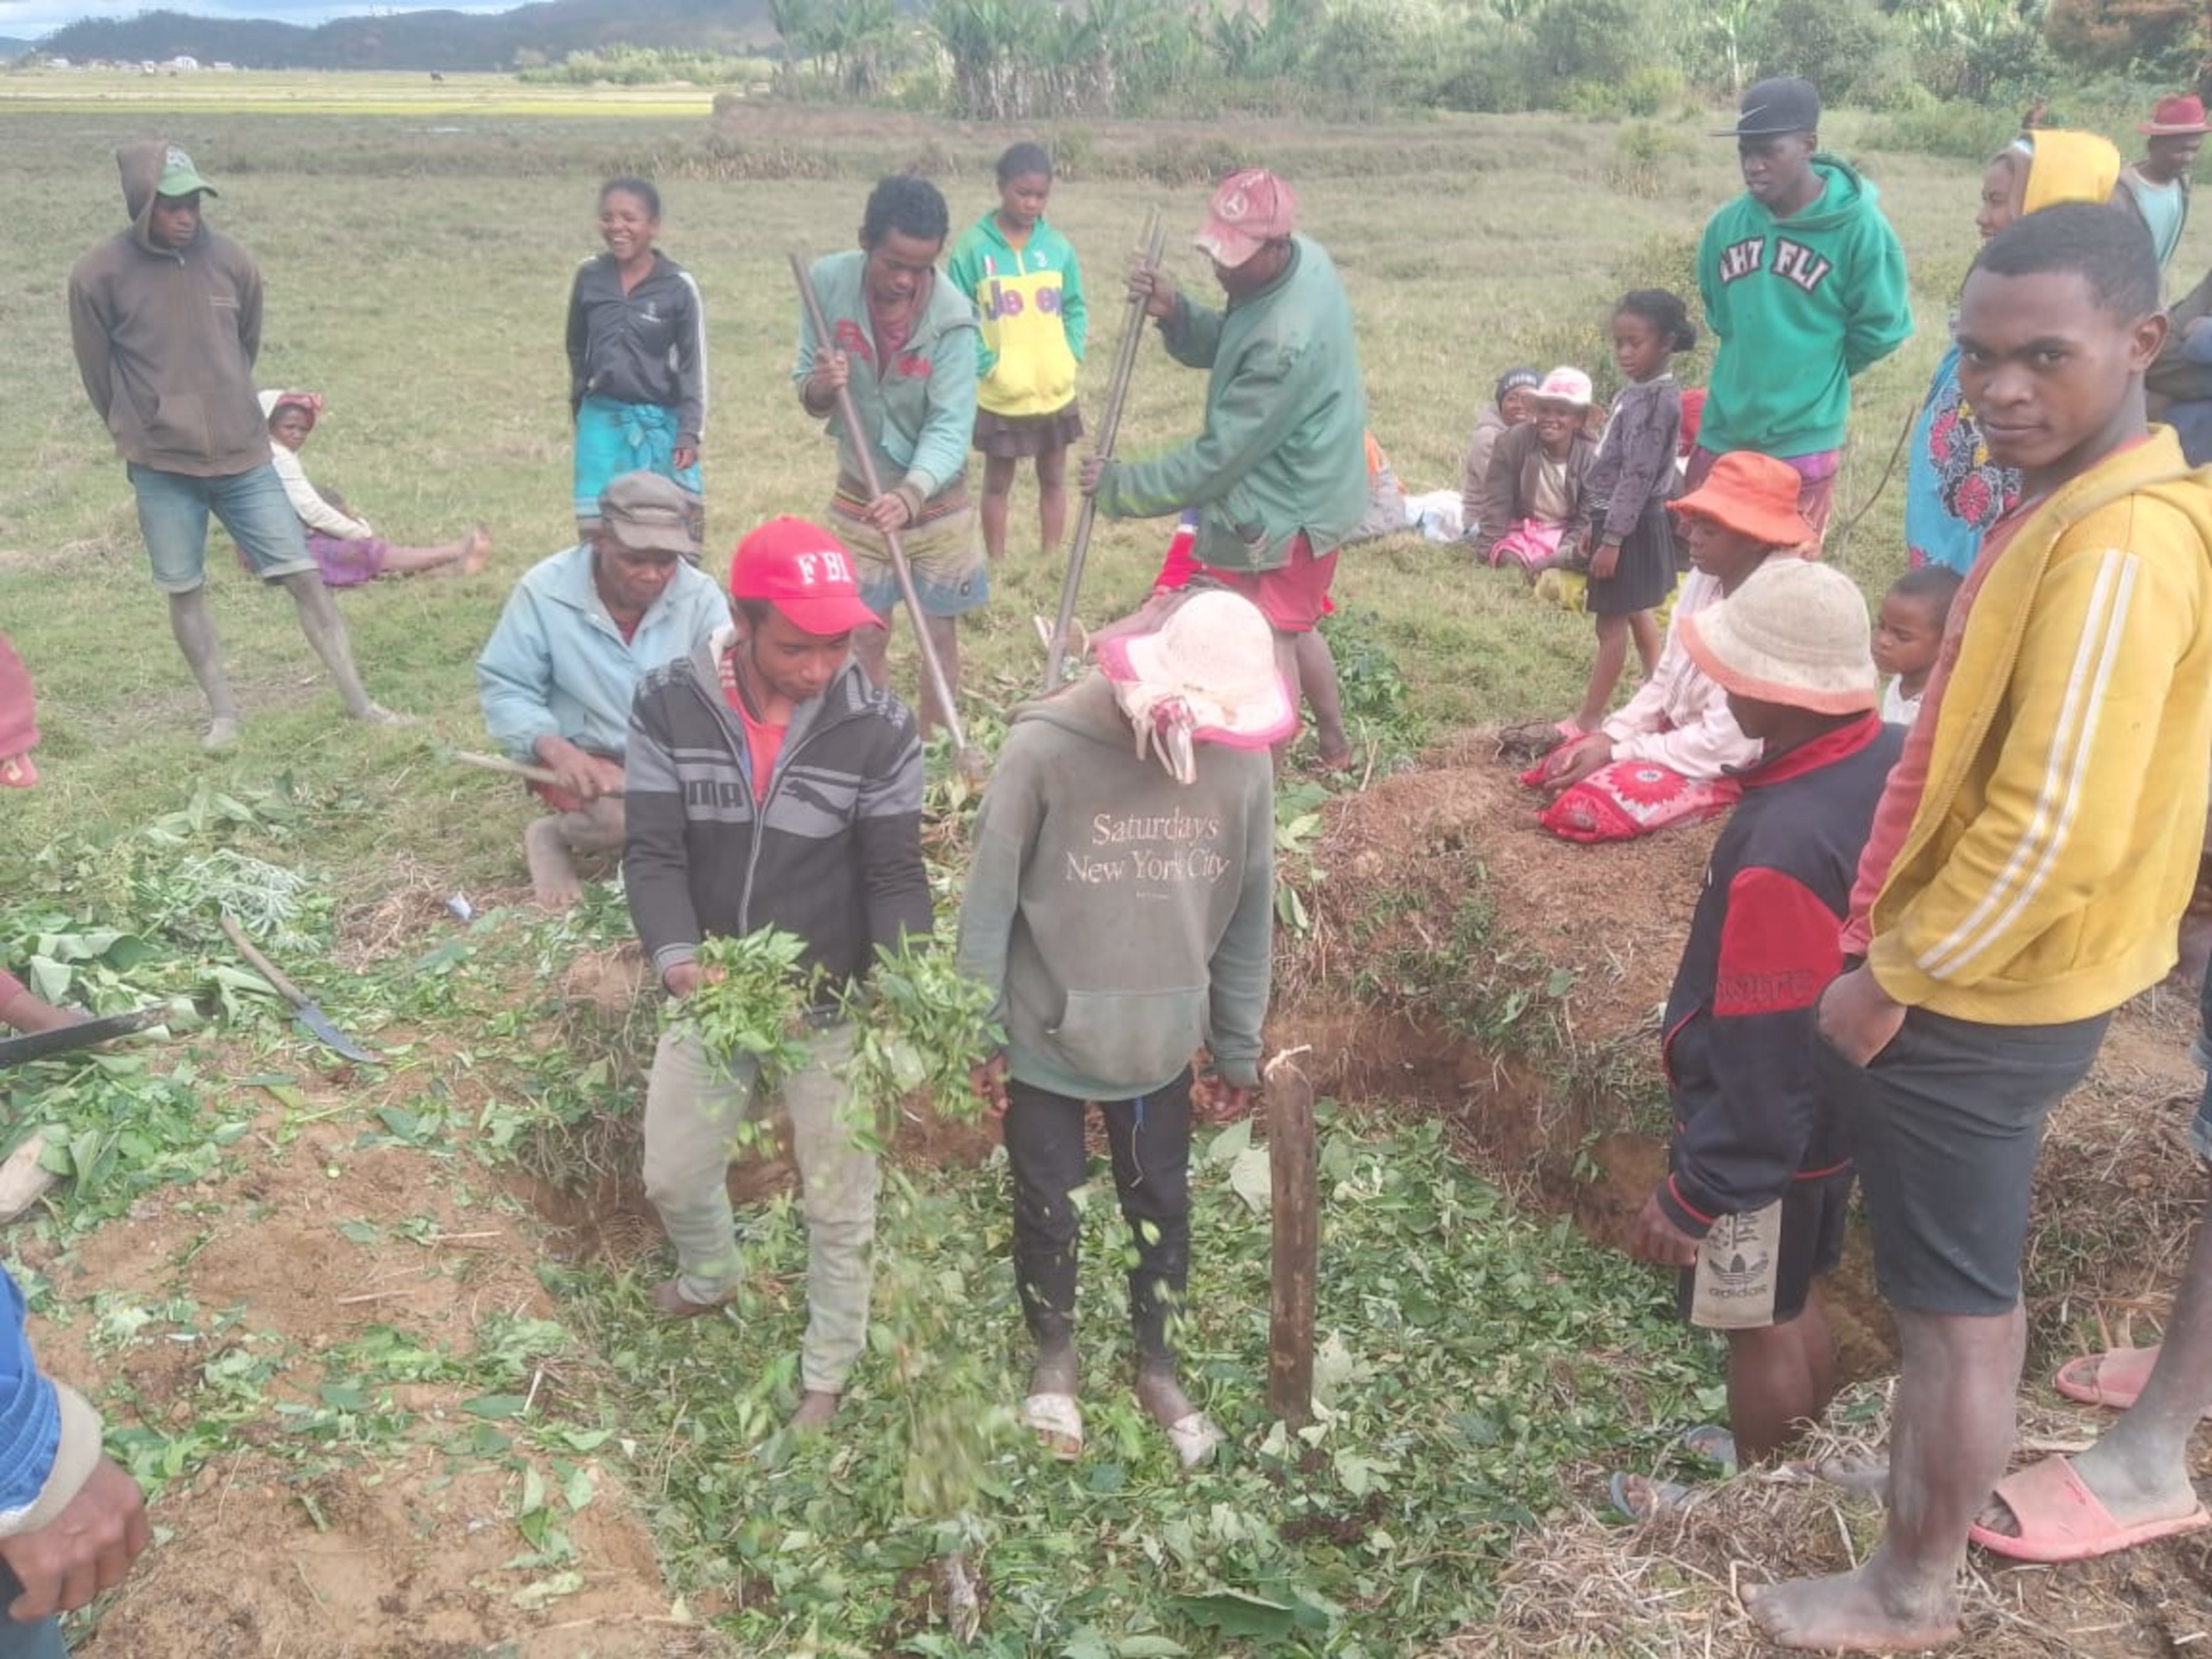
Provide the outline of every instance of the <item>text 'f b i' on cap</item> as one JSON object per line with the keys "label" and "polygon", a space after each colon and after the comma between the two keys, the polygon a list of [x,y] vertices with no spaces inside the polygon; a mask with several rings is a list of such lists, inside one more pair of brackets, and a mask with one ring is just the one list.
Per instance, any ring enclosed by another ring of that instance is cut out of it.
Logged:
{"label": "text 'f b i' on cap", "polygon": [[785,515],[763,524],[740,540],[733,554],[729,589],[732,599],[768,603],[803,632],[830,638],[883,623],[860,599],[854,567],[850,554],[831,532],[809,520]]}
{"label": "text 'f b i' on cap", "polygon": [[1745,698],[1837,716],[1872,711],[1880,702],[1880,677],[1871,654],[1869,619],[1864,598],[1854,581],[1831,566],[1785,558],[1770,561],[1755,569],[1727,599],[1681,617],[1680,630],[1684,650],[1698,667],[1725,690]]}
{"label": "text 'f b i' on cap", "polygon": [[1732,128],[1712,136],[1742,139],[1777,137],[1790,133],[1816,131],[1822,114],[1820,94],[1811,82],[1799,77],[1778,77],[1758,82],[1745,91],[1741,100],[1738,123]]}
{"label": "text 'f b i' on cap", "polygon": [[1247,169],[1231,174],[1218,186],[1211,200],[1206,222],[1194,240],[1194,246],[1224,270],[1240,267],[1269,241],[1288,239],[1296,229],[1297,198],[1287,184],[1266,169]]}

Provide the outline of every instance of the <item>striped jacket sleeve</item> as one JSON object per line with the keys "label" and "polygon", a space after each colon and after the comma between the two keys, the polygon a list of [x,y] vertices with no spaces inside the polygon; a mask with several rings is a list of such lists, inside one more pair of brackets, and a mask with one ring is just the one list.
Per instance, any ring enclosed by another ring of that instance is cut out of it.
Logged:
{"label": "striped jacket sleeve", "polygon": [[1982,805],[1933,878],[1871,944],[1868,961],[1877,982],[1899,1003],[1918,1005],[1945,987],[1964,988],[2004,972],[2024,947],[2049,929],[2095,903],[2136,854],[2135,822],[2172,679],[2197,628],[2197,598],[2139,553],[2112,548],[2055,556],[2035,597],[2006,696],[2008,722]]}

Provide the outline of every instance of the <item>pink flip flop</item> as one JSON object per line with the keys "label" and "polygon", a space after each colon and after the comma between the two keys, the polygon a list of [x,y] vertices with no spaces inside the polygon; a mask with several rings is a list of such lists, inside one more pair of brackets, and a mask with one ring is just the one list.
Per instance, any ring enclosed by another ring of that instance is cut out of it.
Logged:
{"label": "pink flip flop", "polygon": [[2078,1475],[2068,1457],[2056,1455],[2013,1474],[1996,1486],[1996,1495],[2011,1510],[2018,1533],[2002,1534],[1977,1524],[1970,1528],[1970,1540],[1991,1553],[2013,1560],[2047,1565],[2099,1559],[2160,1539],[2212,1527],[2212,1518],[2200,1504],[2190,1516],[2128,1525],[2115,1518]]}
{"label": "pink flip flop", "polygon": [[2059,1394],[2075,1401],[2122,1412],[2134,1407],[2158,1359],[2159,1347],[2116,1347],[2098,1354],[2079,1356],[2063,1364],[2053,1377],[2053,1386]]}

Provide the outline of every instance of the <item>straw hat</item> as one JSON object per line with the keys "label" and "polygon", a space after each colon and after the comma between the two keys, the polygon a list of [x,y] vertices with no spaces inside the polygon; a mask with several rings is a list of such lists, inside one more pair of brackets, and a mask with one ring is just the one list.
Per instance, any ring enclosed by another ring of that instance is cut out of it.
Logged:
{"label": "straw hat", "polygon": [[1794,548],[1819,540],[1815,532],[1800,514],[1797,504],[1802,480],[1796,470],[1782,460],[1747,451],[1733,451],[1720,456],[1696,489],[1671,504],[1675,514],[1701,517],[1774,548]]}
{"label": "straw hat", "polygon": [[1141,693],[1136,700],[1149,707],[1180,700],[1188,709],[1192,740],[1245,749],[1267,749],[1296,729],[1297,714],[1275,663],[1273,632],[1256,606],[1232,592],[1209,590],[1194,594],[1173,611],[1158,632],[1105,641],[1097,647],[1101,665],[1110,680]]}
{"label": "straw hat", "polygon": [[1874,710],[1880,702],[1880,678],[1871,656],[1869,617],[1863,596],[1853,580],[1829,565],[1783,559],[1761,564],[1727,599],[1680,618],[1680,641],[1692,660],[1724,690],[1746,697],[1822,714],[1840,715]]}

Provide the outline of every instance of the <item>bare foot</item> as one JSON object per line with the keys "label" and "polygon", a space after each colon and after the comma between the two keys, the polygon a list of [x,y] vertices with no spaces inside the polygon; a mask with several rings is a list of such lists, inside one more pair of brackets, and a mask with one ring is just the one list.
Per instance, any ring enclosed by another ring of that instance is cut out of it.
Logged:
{"label": "bare foot", "polygon": [[525,831],[526,861],[531,875],[535,901],[541,908],[562,912],[573,908],[583,898],[583,889],[572,857],[554,818],[544,817],[529,823]]}
{"label": "bare foot", "polygon": [[459,562],[460,574],[469,576],[478,575],[486,568],[491,556],[492,548],[491,538],[486,526],[480,523],[473,527],[465,543],[465,550]]}
{"label": "bare foot", "polygon": [[796,1433],[809,1433],[826,1429],[833,1420],[842,1397],[836,1392],[809,1389],[803,1393],[799,1404],[787,1425]]}
{"label": "bare foot", "polygon": [[1896,1596],[1877,1580],[1871,1564],[1850,1573],[1759,1587],[1746,1594],[1745,1603],[1753,1618],[1778,1646],[1801,1650],[1877,1652],[1916,1652],[1943,1646],[1959,1638],[1959,1607],[1956,1589],[1947,1586],[1942,1595],[1929,1598]]}
{"label": "bare foot", "polygon": [[218,716],[212,720],[201,741],[202,749],[208,753],[215,753],[228,748],[238,741],[240,734],[240,723],[235,716]]}
{"label": "bare foot", "polygon": [[1809,1461],[1792,1467],[1821,1481],[1844,1490],[1881,1495],[1887,1492],[1890,1468],[1886,1455],[1848,1454]]}

